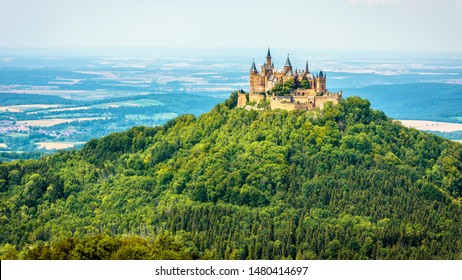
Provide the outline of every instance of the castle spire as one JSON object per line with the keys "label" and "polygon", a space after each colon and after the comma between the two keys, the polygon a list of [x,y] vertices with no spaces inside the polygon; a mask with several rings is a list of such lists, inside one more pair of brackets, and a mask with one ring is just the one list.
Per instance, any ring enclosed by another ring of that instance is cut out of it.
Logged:
{"label": "castle spire", "polygon": [[309,65],[307,60],[306,63],[306,67],[305,72],[308,73],[309,73]]}
{"label": "castle spire", "polygon": [[270,48],[268,47],[267,55],[266,60],[266,65],[271,67],[272,63],[271,59]]}
{"label": "castle spire", "polygon": [[289,54],[287,54],[287,57],[285,65],[286,66],[292,67],[289,57]]}
{"label": "castle spire", "polygon": [[258,72],[256,68],[254,60],[253,61],[250,72]]}

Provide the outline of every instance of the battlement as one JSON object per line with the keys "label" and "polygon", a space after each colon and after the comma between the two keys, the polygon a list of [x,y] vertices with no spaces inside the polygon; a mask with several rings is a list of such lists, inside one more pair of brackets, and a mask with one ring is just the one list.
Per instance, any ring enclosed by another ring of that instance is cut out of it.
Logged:
{"label": "battlement", "polygon": [[328,92],[326,85],[327,76],[322,70],[314,76],[309,70],[308,60],[305,69],[300,70],[296,69],[294,71],[288,55],[283,69],[275,69],[272,60],[269,47],[268,49],[266,61],[261,67],[261,71],[259,73],[253,61],[250,72],[250,89],[249,94],[240,93],[238,96],[238,107],[245,107],[247,106],[254,107],[264,101],[269,101],[270,108],[274,109],[297,110],[311,110],[317,108],[322,108],[327,101],[336,104],[342,99],[342,92],[336,93]]}

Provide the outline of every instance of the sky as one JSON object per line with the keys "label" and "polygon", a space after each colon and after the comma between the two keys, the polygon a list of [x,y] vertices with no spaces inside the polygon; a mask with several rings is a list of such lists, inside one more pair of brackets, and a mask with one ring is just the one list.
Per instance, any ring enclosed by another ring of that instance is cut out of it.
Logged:
{"label": "sky", "polygon": [[138,47],[155,46],[162,47],[265,48],[269,46],[277,48],[292,48],[328,50],[426,51],[437,52],[462,52],[462,0],[278,0],[177,0],[173,1],[141,0],[0,0],[0,48],[62,48],[109,47]]}

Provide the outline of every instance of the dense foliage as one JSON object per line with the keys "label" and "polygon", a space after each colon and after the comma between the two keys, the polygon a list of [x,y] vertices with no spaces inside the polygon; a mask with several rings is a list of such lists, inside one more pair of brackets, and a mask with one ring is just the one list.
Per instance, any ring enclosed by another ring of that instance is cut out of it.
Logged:
{"label": "dense foliage", "polygon": [[298,78],[296,79],[290,79],[286,81],[282,84],[277,83],[268,93],[269,94],[273,94],[278,96],[289,95],[295,89],[310,89],[311,87],[310,83],[306,79],[302,79],[301,82]]}
{"label": "dense foliage", "polygon": [[63,239],[50,245],[42,243],[35,244],[19,254],[13,245],[4,245],[1,252],[4,259],[15,259],[19,257],[32,260],[100,260],[106,259],[121,260],[145,259],[152,260],[191,260],[199,256],[167,234],[164,234],[153,240],[133,236],[129,237],[117,238],[101,235],[88,236],[81,240],[73,237]]}
{"label": "dense foliage", "polygon": [[[116,258],[163,258],[157,254],[162,238],[169,240],[166,258],[249,259],[462,259],[462,145],[433,135],[406,128],[378,111],[372,110],[368,101],[355,97],[349,98],[334,106],[327,104],[323,111],[291,112],[280,110],[257,111],[235,108],[236,94],[231,99],[198,118],[191,115],[181,116],[158,128],[137,127],[88,142],[82,150],[62,152],[36,160],[21,161],[0,165],[1,214],[0,239],[2,258]],[[101,255],[79,255],[77,248],[89,248],[90,253],[107,244]],[[129,251],[119,256],[122,247]]]}

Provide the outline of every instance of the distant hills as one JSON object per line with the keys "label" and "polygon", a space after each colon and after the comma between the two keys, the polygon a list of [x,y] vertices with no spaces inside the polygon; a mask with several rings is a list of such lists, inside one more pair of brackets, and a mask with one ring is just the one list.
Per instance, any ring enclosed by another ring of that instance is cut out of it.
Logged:
{"label": "distant hills", "polygon": [[79,104],[78,102],[73,100],[67,99],[57,96],[38,94],[20,94],[14,93],[0,92],[0,104],[3,106],[13,105],[34,104],[34,103],[39,104]]}
{"label": "distant hills", "polygon": [[345,90],[347,96],[350,94],[360,95],[361,97],[366,98],[374,105],[374,108],[387,112],[388,115],[396,119],[409,119],[430,120],[462,123],[462,84],[449,84],[424,82],[426,83],[411,83],[379,85],[374,85],[358,88]]}
{"label": "distant hills", "polygon": [[124,132],[89,141],[81,151],[63,151],[35,160],[20,161],[0,164],[0,253],[2,259],[259,259],[462,259],[462,145],[434,135],[407,128],[388,118],[384,113],[371,109],[369,101],[356,97],[347,98],[335,106],[327,105],[323,111],[289,112],[283,110],[255,111],[236,108],[236,92],[228,100],[197,118],[192,115],[184,115],[170,121],[162,127],[136,127]]}

